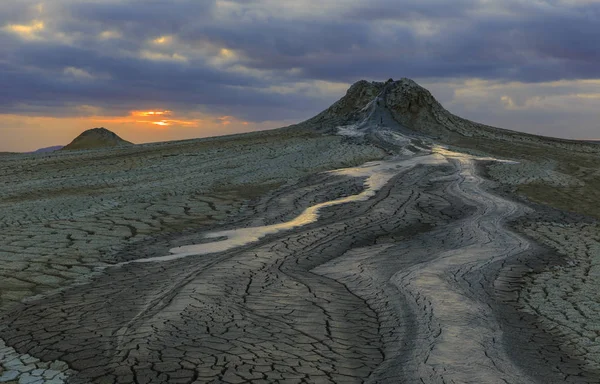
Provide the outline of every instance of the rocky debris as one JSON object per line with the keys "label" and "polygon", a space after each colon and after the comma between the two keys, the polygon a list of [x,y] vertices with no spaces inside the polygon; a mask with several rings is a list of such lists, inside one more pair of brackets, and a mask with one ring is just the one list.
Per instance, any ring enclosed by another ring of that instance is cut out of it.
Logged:
{"label": "rocky debris", "polygon": [[93,128],[82,133],[69,144],[61,149],[64,150],[75,150],[90,149],[112,147],[133,145],[132,143],[124,140],[108,129],[102,127],[100,128]]}

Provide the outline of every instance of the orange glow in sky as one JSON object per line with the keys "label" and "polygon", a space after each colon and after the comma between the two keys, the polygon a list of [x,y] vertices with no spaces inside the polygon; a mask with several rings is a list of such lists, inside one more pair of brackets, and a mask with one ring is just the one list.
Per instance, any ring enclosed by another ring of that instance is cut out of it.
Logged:
{"label": "orange glow in sky", "polygon": [[[172,126],[199,127],[208,124],[205,118],[201,119],[195,118],[193,119],[169,118],[176,114],[169,110],[134,110],[129,112],[129,115],[120,117],[92,116],[92,119],[99,123],[116,123],[125,124],[148,125],[158,128],[164,128]],[[249,123],[237,121],[233,116],[219,116],[214,119],[220,126],[227,126],[235,122],[244,125]]]}
{"label": "orange glow in sky", "polygon": [[170,116],[172,113],[172,111],[166,110],[162,111],[131,111],[131,116],[143,117],[156,116]]}
{"label": "orange glow in sky", "polygon": [[130,116],[124,120],[131,119],[132,122],[139,124],[148,124],[160,127],[166,127],[175,125],[178,126],[200,126],[200,120],[165,119],[165,117],[169,117],[173,115],[173,111],[167,110],[161,110],[147,111],[135,110],[130,112]]}
{"label": "orange glow in sky", "polygon": [[[104,127],[113,131],[128,141],[139,143],[185,139],[236,133],[280,127],[292,123],[271,121],[260,123],[251,123],[231,116],[203,114],[198,112],[184,113],[162,109],[131,110],[120,116],[112,116],[104,113],[102,109],[89,106],[81,106],[76,110],[83,112],[80,116],[72,117],[49,117],[0,114],[0,152],[9,151],[29,151],[53,145],[66,145],[85,130],[96,127]],[[28,137],[27,141],[22,139]]]}
{"label": "orange glow in sky", "polygon": [[184,126],[195,126],[193,125],[199,126],[201,121],[197,120],[166,120],[162,119],[164,120],[154,121],[139,121],[137,122],[145,123],[149,123],[154,125],[163,126],[169,126],[173,125]]}

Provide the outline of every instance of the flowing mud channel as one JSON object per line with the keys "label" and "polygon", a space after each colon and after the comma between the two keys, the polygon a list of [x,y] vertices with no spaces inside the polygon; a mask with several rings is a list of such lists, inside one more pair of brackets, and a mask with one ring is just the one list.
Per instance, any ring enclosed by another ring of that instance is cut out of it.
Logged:
{"label": "flowing mud channel", "polygon": [[528,208],[488,192],[476,170],[477,158],[436,147],[430,153],[375,162],[309,177],[297,185],[282,188],[254,208],[263,225],[255,225],[257,217],[232,227],[204,233],[182,246],[176,240],[155,245],[165,252],[156,256],[142,249],[124,254],[120,263],[104,268],[90,282],[23,304],[2,319],[0,331],[0,382],[29,383],[297,383],[546,383],[567,381],[564,375],[544,373],[544,357],[530,355],[516,359],[512,351],[519,336],[506,337],[505,331],[532,327],[513,316],[510,328],[506,326],[506,313],[500,314],[510,293],[510,261],[535,251],[529,241],[507,229],[504,223],[525,213]]}

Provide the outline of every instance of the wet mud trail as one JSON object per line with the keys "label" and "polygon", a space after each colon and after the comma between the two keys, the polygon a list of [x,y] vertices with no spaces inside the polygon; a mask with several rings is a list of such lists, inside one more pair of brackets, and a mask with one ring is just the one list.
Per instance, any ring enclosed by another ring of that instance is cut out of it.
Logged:
{"label": "wet mud trail", "polygon": [[[506,229],[505,222],[524,213],[525,207],[486,192],[472,158],[446,152],[433,163],[412,157],[392,168],[394,173],[367,199],[355,199],[321,207],[318,219],[273,232],[221,252],[178,258],[148,260],[109,267],[87,284],[21,306],[1,319],[0,335],[10,353],[31,356],[54,367],[53,376],[38,383],[195,383],[212,382],[235,383],[385,383],[469,383],[535,383],[535,378],[516,364],[504,341],[502,325],[494,308],[503,260],[526,253],[531,246],[527,240]],[[269,204],[256,204],[253,214],[267,225],[279,223],[278,218],[290,220],[314,204],[358,194],[355,180],[332,174],[319,176],[299,187],[289,187],[270,197]]]}

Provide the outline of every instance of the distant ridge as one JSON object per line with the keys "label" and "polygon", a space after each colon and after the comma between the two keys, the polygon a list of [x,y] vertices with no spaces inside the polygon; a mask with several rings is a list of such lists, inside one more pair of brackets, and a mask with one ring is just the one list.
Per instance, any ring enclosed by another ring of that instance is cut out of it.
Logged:
{"label": "distant ridge", "polygon": [[61,150],[77,150],[112,147],[133,145],[133,143],[124,140],[108,129],[102,127],[100,128],[93,128],[82,133],[69,144]]}
{"label": "distant ridge", "polygon": [[53,146],[49,147],[41,148],[35,151],[31,152],[32,153],[47,153],[54,152],[63,148],[65,147],[61,145],[59,146]]}

